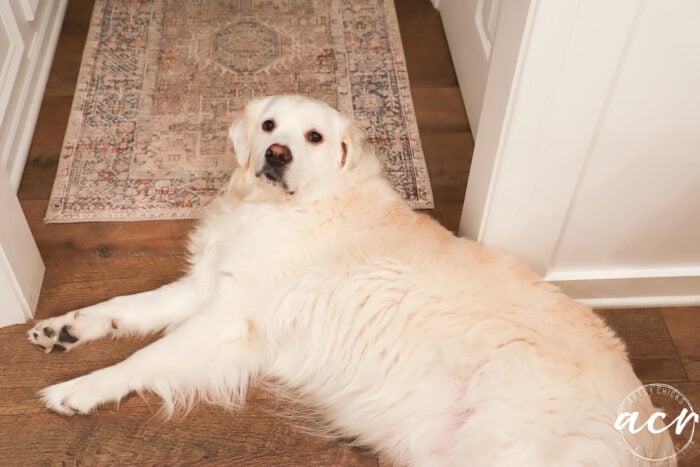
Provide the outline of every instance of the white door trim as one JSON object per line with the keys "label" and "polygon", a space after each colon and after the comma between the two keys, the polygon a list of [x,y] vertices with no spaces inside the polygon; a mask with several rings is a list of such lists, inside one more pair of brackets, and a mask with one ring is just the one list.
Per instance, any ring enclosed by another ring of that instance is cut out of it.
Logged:
{"label": "white door trim", "polygon": [[4,169],[0,168],[0,210],[3,214],[3,220],[0,224],[0,327],[12,324],[22,323],[32,318],[37,305],[45,268],[38,249],[34,241],[29,227],[9,179]]}
{"label": "white door trim", "polygon": [[17,281],[8,258],[5,250],[0,244],[0,308],[0,327],[13,324],[24,323],[33,317],[32,308],[25,299],[22,293],[21,287]]}

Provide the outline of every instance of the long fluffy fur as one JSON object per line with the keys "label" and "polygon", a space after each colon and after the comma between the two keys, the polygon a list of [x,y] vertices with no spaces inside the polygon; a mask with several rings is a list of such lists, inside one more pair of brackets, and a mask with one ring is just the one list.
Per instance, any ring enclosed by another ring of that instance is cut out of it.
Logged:
{"label": "long fluffy fur", "polygon": [[[512,258],[452,235],[427,216],[411,211],[381,176],[380,166],[355,125],[325,105],[296,97],[277,97],[254,102],[232,132],[241,165],[225,191],[193,234],[190,242],[191,270],[185,278],[167,287],[80,310],[78,317],[58,317],[35,327],[67,325],[79,343],[116,331],[140,334],[166,329],[166,336],[119,365],[45,389],[42,396],[48,407],[67,414],[88,412],[100,404],[119,399],[131,391],[153,391],[163,398],[166,414],[189,408],[198,399],[236,409],[243,403],[248,386],[258,380],[275,380],[285,393],[316,408],[334,436],[350,437],[406,465],[645,465],[626,451],[613,423],[624,396],[641,385],[627,359],[624,345],[591,310],[573,301]],[[277,138],[290,147],[295,158],[287,173],[286,190],[257,176],[264,163],[264,149]],[[648,453],[671,451],[670,438],[650,437],[644,441]],[[257,129],[261,120],[274,117],[281,127],[278,134],[265,135]],[[310,148],[303,135],[310,127],[324,133],[325,141]],[[645,412],[653,411],[649,399],[640,401]],[[80,325],[80,315],[100,325]]]}

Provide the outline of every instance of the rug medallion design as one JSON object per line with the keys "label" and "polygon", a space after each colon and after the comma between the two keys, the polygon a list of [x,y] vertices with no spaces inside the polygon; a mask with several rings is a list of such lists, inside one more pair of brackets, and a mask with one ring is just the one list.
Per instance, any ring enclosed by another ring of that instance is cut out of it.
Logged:
{"label": "rug medallion design", "polygon": [[249,99],[263,95],[297,93],[323,100],[355,119],[376,147],[390,181],[414,208],[432,208],[432,194],[418,134],[393,0],[98,0],[95,6],[46,222],[64,222],[198,218],[236,166],[233,150],[227,136],[228,127]]}

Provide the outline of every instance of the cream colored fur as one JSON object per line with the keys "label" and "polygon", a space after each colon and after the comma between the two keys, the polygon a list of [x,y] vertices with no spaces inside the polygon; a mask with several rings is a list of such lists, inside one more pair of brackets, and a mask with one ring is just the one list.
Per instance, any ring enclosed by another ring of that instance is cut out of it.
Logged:
{"label": "cream colored fur", "polygon": [[[145,334],[165,330],[165,336],[117,365],[44,389],[41,396],[47,407],[64,414],[84,414],[133,392],[152,391],[162,396],[167,413],[191,406],[198,398],[227,407],[239,407],[249,385],[258,380],[273,380],[322,412],[336,434],[355,438],[401,464],[436,466],[602,466],[645,465],[627,452],[613,424],[619,406],[626,395],[641,385],[630,366],[623,344],[590,309],[570,299],[512,258],[451,234],[428,216],[413,212],[386,183],[374,154],[352,122],[324,104],[292,95],[254,100],[231,131],[240,164],[226,190],[191,237],[191,269],[183,279],[160,289],[113,300],[38,323],[30,332],[30,341],[50,351],[55,343],[67,348],[110,334]],[[265,153],[272,143],[287,146],[293,157],[280,182],[265,179]],[[647,439],[646,453],[670,452],[670,439]],[[319,144],[306,140],[311,129],[324,136]],[[267,133],[260,126],[266,120],[274,120],[275,130]],[[58,335],[63,328],[76,342],[61,341]],[[649,414],[654,409],[646,399],[641,409]]]}

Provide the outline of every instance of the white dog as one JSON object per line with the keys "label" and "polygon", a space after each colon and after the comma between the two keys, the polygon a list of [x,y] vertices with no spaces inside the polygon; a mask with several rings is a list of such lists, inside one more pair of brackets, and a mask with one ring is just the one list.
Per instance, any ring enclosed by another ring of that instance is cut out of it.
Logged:
{"label": "white dog", "polygon": [[[429,217],[412,211],[385,181],[372,150],[355,124],[327,105],[297,96],[277,96],[252,101],[230,131],[240,167],[190,239],[191,269],[183,279],[153,291],[121,297],[38,323],[29,333],[29,340],[46,351],[67,349],[107,335],[145,335],[164,330],[165,336],[120,363],[42,390],[45,406],[63,414],[86,414],[102,404],[118,401],[131,392],[151,391],[162,397],[167,414],[201,399],[227,407],[239,407],[249,386],[259,379],[275,381],[321,411],[335,434],[354,438],[399,463],[418,465],[567,465],[612,466],[644,462],[628,453],[614,424],[619,406],[627,394],[641,386],[628,361],[623,344],[594,312],[568,298],[512,258],[454,236]],[[643,447],[646,453],[672,452],[671,438],[648,437]],[[643,413],[653,412],[649,399],[640,402]]]}

